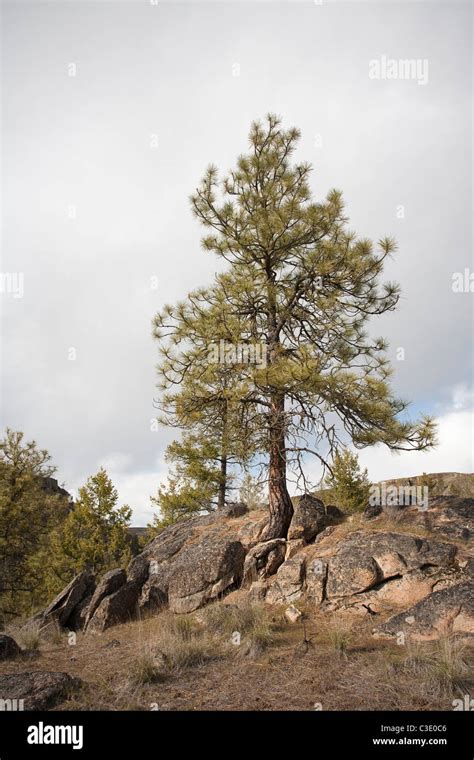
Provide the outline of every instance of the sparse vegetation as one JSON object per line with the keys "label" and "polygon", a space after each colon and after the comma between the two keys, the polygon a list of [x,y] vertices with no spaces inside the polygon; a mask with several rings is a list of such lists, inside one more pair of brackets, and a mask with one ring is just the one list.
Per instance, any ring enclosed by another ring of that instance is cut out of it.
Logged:
{"label": "sparse vegetation", "polygon": [[20,629],[17,635],[18,643],[27,651],[36,651],[40,648],[41,640],[41,636],[39,626],[35,625],[31,625]]}
{"label": "sparse vegetation", "polygon": [[341,656],[347,656],[348,648],[352,638],[353,638],[350,624],[346,621],[338,619],[335,619],[327,625],[324,633],[333,650],[337,652]]}
{"label": "sparse vegetation", "polygon": [[435,642],[423,643],[409,643],[409,653],[406,660],[406,666],[422,679],[428,692],[432,692],[440,696],[451,696],[457,692],[464,693],[468,690],[464,683],[471,670],[472,663],[469,663],[469,653],[465,643],[455,637],[445,635]]}
{"label": "sparse vegetation", "polygon": [[157,658],[151,647],[150,645],[142,646],[138,653],[132,660],[130,668],[130,680],[133,685],[140,686],[164,681],[167,675],[163,668],[161,668],[157,662]]}
{"label": "sparse vegetation", "polygon": [[[174,617],[167,612],[143,621],[127,623],[101,635],[79,636],[72,661],[70,648],[50,644],[41,651],[41,667],[48,670],[66,671],[83,679],[86,686],[59,706],[61,710],[103,709],[149,710],[151,703],[158,702],[160,709],[181,710],[211,710],[280,709],[314,710],[314,702],[321,702],[324,710],[451,710],[453,697],[448,688],[439,688],[439,678],[433,674],[427,657],[435,654],[438,663],[448,662],[448,683],[460,684],[461,693],[474,695],[468,672],[461,676],[453,665],[452,652],[441,654],[434,643],[419,645],[425,654],[420,657],[416,666],[413,661],[414,647],[409,652],[392,641],[374,640],[371,635],[372,621],[359,620],[342,639],[342,657],[340,631],[333,634],[328,630],[326,617],[310,609],[306,617],[307,636],[313,644],[304,655],[295,657],[295,648],[301,641],[301,626],[292,626],[283,622],[272,628],[272,646],[261,651],[259,657],[245,656],[250,650],[248,635],[242,647],[232,647],[228,630],[234,626],[222,621],[228,618],[230,605],[219,602],[197,615]],[[469,646],[458,643],[454,660],[459,656],[470,665],[472,657]],[[25,667],[21,660],[1,664],[3,672],[20,672]],[[245,611],[243,621],[247,628],[258,628],[259,612],[254,616]],[[177,635],[174,622],[191,619],[192,637],[187,640],[189,623],[177,623],[185,639]],[[214,630],[204,620],[210,609],[218,627]],[[222,613],[216,611],[219,605],[228,607]],[[111,640],[118,640],[120,645],[109,647]]]}
{"label": "sparse vegetation", "polygon": [[198,626],[193,618],[186,616],[175,616],[171,615],[164,615],[154,642],[163,654],[167,666],[170,671],[197,666],[211,660],[220,658],[222,654],[220,643],[207,633],[202,627]]}
{"label": "sparse vegetation", "polygon": [[211,606],[205,611],[204,622],[207,629],[224,637],[227,641],[232,640],[237,652],[256,656],[262,652],[276,640],[276,625],[268,609],[261,604],[247,602],[239,605],[230,605],[223,603],[217,603]]}
{"label": "sparse vegetation", "polygon": [[234,631],[238,631],[243,635],[248,633],[264,624],[269,625],[269,615],[268,610],[263,605],[249,602],[240,605],[234,604],[228,604],[224,602],[218,602],[205,609],[204,616],[205,625],[208,629],[217,633],[228,635],[232,634]]}

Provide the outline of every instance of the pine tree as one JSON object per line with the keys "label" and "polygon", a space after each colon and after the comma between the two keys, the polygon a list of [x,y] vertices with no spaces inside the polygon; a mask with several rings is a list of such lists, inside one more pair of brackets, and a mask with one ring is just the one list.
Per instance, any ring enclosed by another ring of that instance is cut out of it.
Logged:
{"label": "pine tree", "polygon": [[[289,163],[299,137],[298,129],[283,130],[278,118],[269,114],[265,125],[254,123],[250,131],[250,151],[238,159],[237,168],[220,182],[216,167],[210,166],[191,200],[195,215],[209,232],[202,240],[203,247],[228,262],[226,271],[218,273],[211,288],[190,293],[186,301],[176,307],[167,306],[154,322],[163,352],[160,370],[164,389],[179,387],[189,373],[216,374],[206,355],[209,344],[226,328],[230,341],[259,344],[265,363],[242,363],[239,357],[226,363],[230,378],[225,397],[242,413],[243,432],[267,458],[270,519],[263,538],[285,537],[294,511],[287,487],[287,467],[302,471],[306,455],[314,453],[325,470],[331,471],[331,459],[348,435],[357,449],[382,442],[393,450],[424,450],[435,444],[434,423],[428,416],[415,423],[401,417],[408,403],[393,396],[389,384],[391,371],[383,338],[370,339],[366,329],[369,318],[395,309],[399,299],[398,285],[379,282],[386,260],[396,250],[394,241],[385,237],[376,243],[357,236],[348,228],[341,193],[333,189],[322,202],[312,202],[309,184],[310,165]],[[203,396],[199,401],[212,404],[213,398]]]}
{"label": "pine tree", "polygon": [[128,563],[131,556],[129,539],[127,530],[131,519],[131,509],[127,506],[117,507],[118,494],[105,469],[101,468],[96,475],[90,477],[84,486],[79,489],[78,498],[73,508],[62,526],[52,537],[53,556],[52,569],[50,580],[50,593],[59,590],[79,572],[89,569],[98,574]]}
{"label": "pine tree", "polygon": [[182,519],[206,512],[210,512],[221,506],[221,502],[230,486],[228,472],[222,473],[222,458],[219,446],[188,431],[184,433],[180,441],[174,441],[167,447],[165,460],[172,468],[167,480],[167,484],[159,488],[156,496],[151,498],[152,504],[159,509],[159,513],[148,527],[148,535],[152,537],[168,526]]}
{"label": "pine tree", "polygon": [[[233,347],[235,338],[241,335],[242,329],[239,320],[223,313],[226,305],[219,300],[210,307],[210,295],[203,289],[189,295],[188,299],[174,308],[168,306],[154,318],[154,336],[160,341],[159,388],[162,394],[157,404],[162,413],[160,420],[165,425],[179,428],[184,431],[182,440],[173,442],[168,448],[165,460],[176,468],[169,477],[168,486],[161,488],[152,502],[160,507],[162,515],[155,523],[159,528],[185,516],[216,507],[223,508],[232,485],[232,470],[247,463],[255,451],[255,441],[245,408],[240,403],[243,371],[234,360],[228,361],[225,351]],[[185,358],[182,362],[181,329],[175,330],[176,319],[184,326]],[[164,340],[171,335],[171,341]]]}
{"label": "pine tree", "polygon": [[24,442],[24,433],[7,429],[5,437],[0,443],[0,619],[4,619],[30,611],[45,599],[45,572],[50,549],[49,544],[49,534],[67,517],[68,503],[64,498],[45,489],[45,481],[54,474],[55,469],[50,463],[50,456],[46,450],[39,449],[35,441]]}
{"label": "pine tree", "polygon": [[325,481],[331,489],[331,497],[339,507],[348,512],[355,512],[364,510],[368,503],[371,484],[368,478],[367,468],[361,472],[357,455],[346,448],[336,452],[332,466],[332,470]]}

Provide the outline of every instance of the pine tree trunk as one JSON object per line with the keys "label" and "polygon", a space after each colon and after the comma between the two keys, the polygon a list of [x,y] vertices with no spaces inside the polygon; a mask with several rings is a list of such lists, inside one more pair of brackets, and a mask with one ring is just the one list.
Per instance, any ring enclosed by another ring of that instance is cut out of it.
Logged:
{"label": "pine tree trunk", "polygon": [[293,514],[293,506],[287,489],[286,480],[285,422],[284,407],[284,394],[274,394],[270,415],[269,483],[269,505],[270,519],[261,540],[269,540],[275,538],[286,538]]}
{"label": "pine tree trunk", "polygon": [[225,506],[227,487],[227,421],[228,417],[227,400],[224,400],[222,411],[222,429],[221,440],[220,475],[217,508],[222,510]]}
{"label": "pine tree trunk", "polygon": [[220,459],[220,477],[218,497],[217,508],[222,510],[225,506],[225,504],[227,485],[227,457],[223,454]]}

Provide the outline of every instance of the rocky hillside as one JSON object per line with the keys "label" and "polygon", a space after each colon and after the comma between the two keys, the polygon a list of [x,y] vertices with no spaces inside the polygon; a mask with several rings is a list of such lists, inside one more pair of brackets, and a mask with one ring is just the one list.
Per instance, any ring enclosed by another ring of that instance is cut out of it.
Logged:
{"label": "rocky hillside", "polygon": [[[433,473],[395,479],[390,479],[383,481],[386,486],[407,487],[424,485],[428,485],[429,489],[430,497],[441,496],[457,496],[465,498],[474,498],[474,473],[444,472],[446,473]],[[316,490],[313,495],[324,500],[330,498],[331,494],[330,489]],[[375,484],[380,486],[382,482]]]}
{"label": "rocky hillside", "polygon": [[[53,642],[64,631],[76,632],[89,662],[96,651],[95,669],[107,658],[103,647],[119,646],[125,636],[131,648],[122,652],[123,667],[136,657],[144,626],[156,624],[159,647],[153,650],[167,673],[175,657],[174,646],[203,647],[208,622],[219,618],[216,630],[227,631],[225,641],[252,621],[259,642],[262,637],[260,618],[267,616],[299,634],[296,650],[283,656],[277,672],[287,669],[302,652],[311,659],[314,645],[305,631],[316,624],[316,633],[337,626],[331,637],[342,651],[345,639],[338,629],[364,632],[373,642],[353,651],[369,651],[375,646],[376,658],[362,658],[354,669],[375,682],[382,676],[373,669],[378,657],[382,673],[388,652],[376,647],[397,645],[454,640],[470,645],[474,632],[474,499],[451,496],[434,497],[425,512],[414,506],[373,510],[352,517],[308,494],[298,500],[287,539],[260,541],[268,517],[264,511],[248,511],[243,504],[230,505],[223,512],[182,521],[160,533],[126,568],[117,568],[98,578],[82,572],[39,614],[29,621],[19,635],[28,638],[35,629],[43,641]],[[0,677],[0,692],[31,693],[31,681],[48,684],[58,676],[57,659],[53,671],[21,672],[22,657],[26,656],[7,635],[0,636],[0,659],[12,662],[9,673]],[[385,693],[370,708],[405,709],[404,698],[414,687],[416,679],[406,681],[402,693],[392,699]],[[217,674],[210,664],[202,677],[216,678],[215,690],[237,665],[234,660]],[[79,672],[60,680],[56,697],[76,685]],[[325,700],[336,705],[333,709],[352,709],[350,702],[340,704],[340,695],[326,693]],[[418,698],[426,709],[433,709],[441,695]],[[263,674],[249,664],[246,678],[260,680]],[[234,705],[248,706],[248,689],[242,699],[226,697]],[[217,710],[221,705],[216,694],[205,702]],[[213,643],[209,661],[214,661],[220,645]],[[190,659],[198,663],[203,656],[201,649]],[[297,678],[305,679],[307,672],[302,665]],[[196,625],[204,638],[193,638]],[[179,683],[187,679],[180,665]],[[320,651],[314,657],[329,657],[331,653]],[[118,677],[111,661],[111,680]],[[274,678],[270,657],[268,679]],[[284,703],[272,705],[271,709],[285,709]],[[170,702],[178,697],[170,687]],[[87,678],[98,678],[95,670]],[[289,632],[282,636],[287,645]]]}
{"label": "rocky hillside", "polygon": [[87,573],[78,575],[35,621],[43,628],[57,625],[74,630],[101,631],[140,615],[155,615],[166,609],[177,614],[189,613],[238,589],[251,600],[271,605],[311,604],[328,613],[341,612],[374,618],[374,635],[394,635],[405,629],[413,638],[435,638],[445,631],[474,634],[473,556],[474,500],[450,496],[433,498],[427,511],[407,507],[372,517],[373,511],[358,517],[346,516],[337,508],[308,495],[298,501],[287,538],[260,542],[267,518],[264,512],[247,512],[245,505],[232,505],[223,513],[188,519],[168,528],[153,540],[125,569],[116,568],[97,580]]}

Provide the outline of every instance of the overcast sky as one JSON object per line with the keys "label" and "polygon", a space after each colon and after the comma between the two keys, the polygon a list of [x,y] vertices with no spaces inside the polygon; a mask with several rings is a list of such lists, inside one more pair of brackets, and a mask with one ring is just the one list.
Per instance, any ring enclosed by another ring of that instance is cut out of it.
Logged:
{"label": "overcast sky", "polygon": [[[427,412],[439,417],[441,444],[434,453],[397,456],[377,447],[360,455],[373,479],[431,471],[473,471],[473,292],[453,292],[453,273],[472,270],[472,6],[468,3],[192,2],[3,2],[2,6],[3,273],[24,273],[24,297],[2,292],[2,425],[18,429],[50,451],[60,479],[72,493],[102,465],[106,466],[124,501],[133,507],[135,525],[150,520],[149,498],[165,475],[163,452],[172,435],[167,431],[151,432],[157,348],[151,337],[151,317],[165,303],[184,297],[189,289],[210,282],[218,263],[199,247],[201,232],[187,202],[209,162],[226,172],[246,148],[250,122],[272,110],[303,132],[297,158],[313,162],[312,189],[319,200],[333,187],[343,190],[353,230],[365,237],[396,236],[400,249],[387,270],[387,278],[400,281],[403,293],[398,312],[379,319],[373,330],[389,338],[396,393],[413,401],[413,413]],[[418,60],[417,77],[404,79],[370,78],[371,62],[385,58]],[[395,357],[400,346],[406,351],[403,362]]]}

